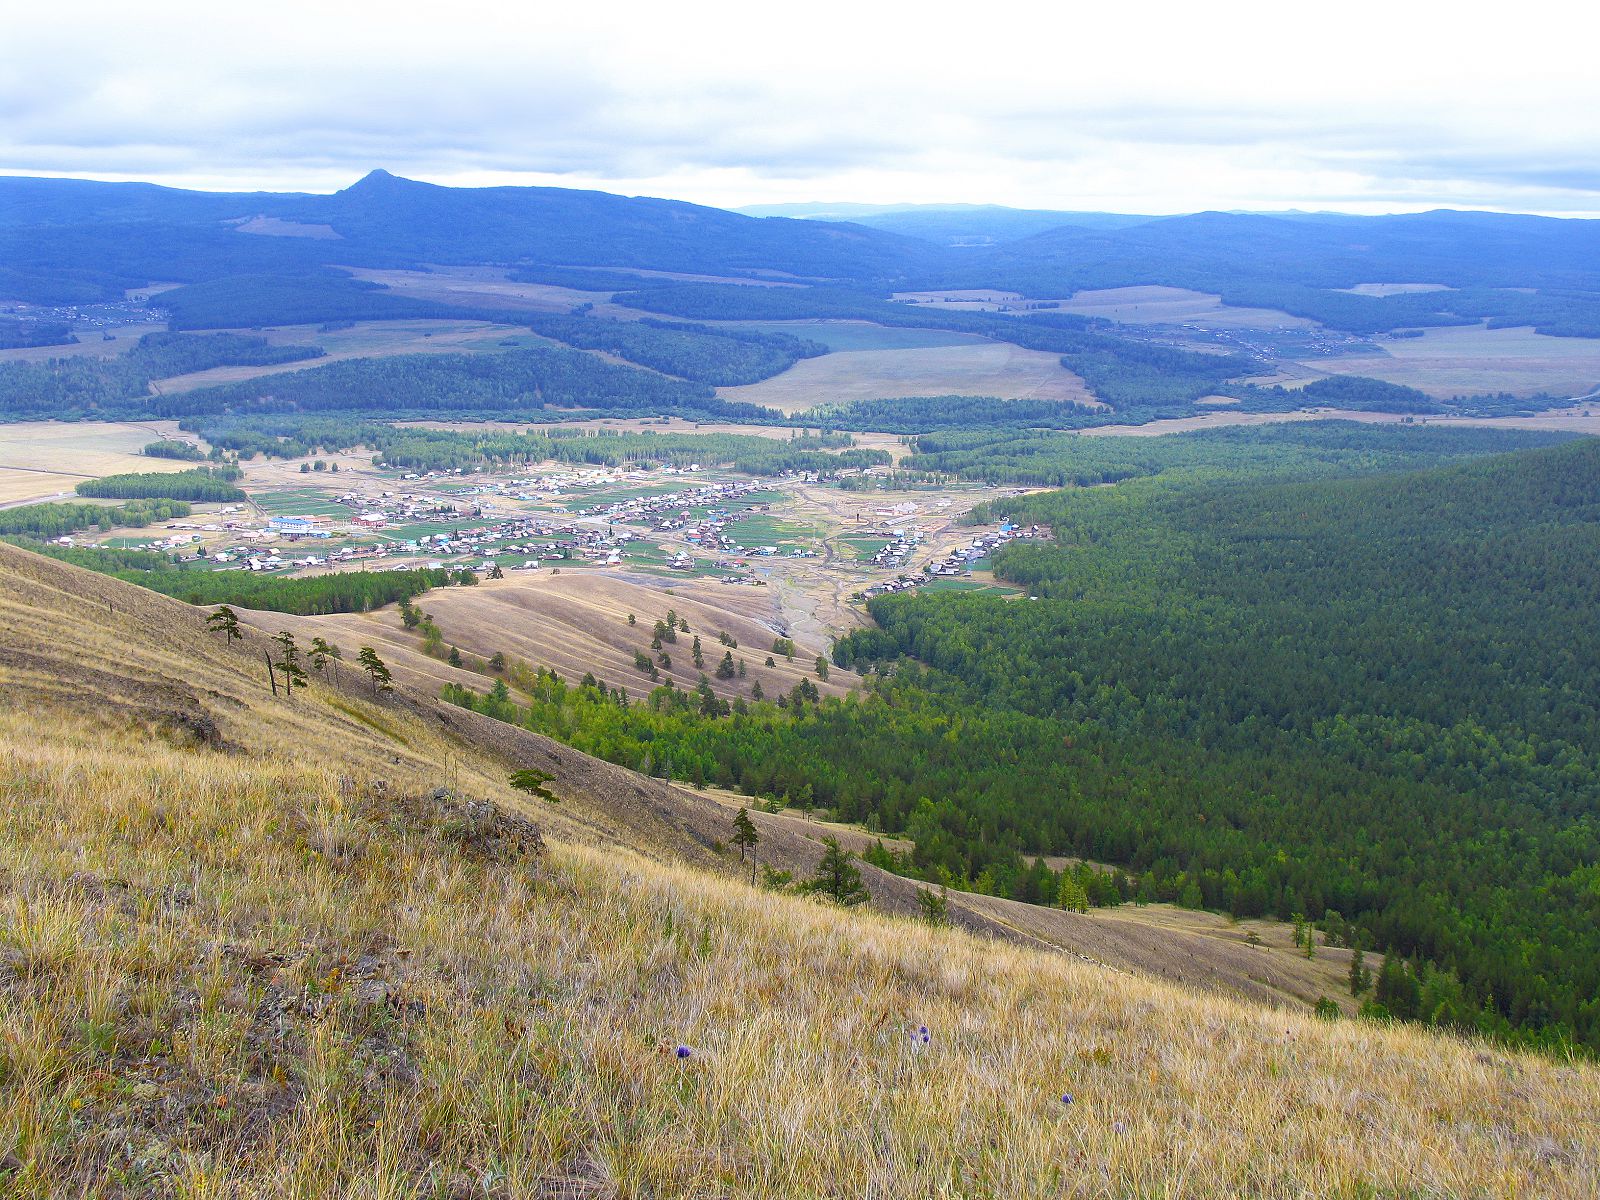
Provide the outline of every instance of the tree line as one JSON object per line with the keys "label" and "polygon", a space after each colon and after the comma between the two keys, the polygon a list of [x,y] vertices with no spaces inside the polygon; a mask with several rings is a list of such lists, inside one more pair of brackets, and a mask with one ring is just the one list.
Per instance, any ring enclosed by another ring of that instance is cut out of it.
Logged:
{"label": "tree line", "polygon": [[239,473],[237,467],[223,466],[173,472],[155,472],[115,474],[81,482],[74,488],[79,495],[98,498],[141,499],[162,498],[194,502],[236,502],[246,499],[246,493],[231,482]]}
{"label": "tree line", "polygon": [[36,538],[51,539],[89,529],[136,528],[163,521],[190,516],[190,505],[181,501],[161,499],[138,499],[123,505],[104,505],[70,502],[53,502],[0,509],[0,535],[24,535]]}
{"label": "tree line", "polygon": [[783,372],[800,359],[828,353],[825,344],[784,335],[654,320],[622,321],[576,314],[535,316],[528,322],[533,332],[580,348],[603,350],[661,372],[713,386],[731,386],[755,383]]}

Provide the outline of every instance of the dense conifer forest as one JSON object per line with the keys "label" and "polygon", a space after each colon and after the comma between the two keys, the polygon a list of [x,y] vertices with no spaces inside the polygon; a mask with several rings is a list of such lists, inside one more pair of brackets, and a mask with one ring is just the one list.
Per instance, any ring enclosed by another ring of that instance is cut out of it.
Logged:
{"label": "dense conifer forest", "polygon": [[674,775],[828,810],[914,840],[914,851],[885,860],[909,874],[1032,901],[1055,901],[1036,855],[1082,855],[1123,873],[1099,900],[1142,899],[1315,921],[1331,939],[1392,956],[1377,999],[1390,1013],[1530,1042],[1600,1046],[1600,895],[1593,866],[1600,857],[1600,632],[1600,443],[1584,440],[1486,458],[1468,456],[1518,444],[1491,431],[1325,430],[1257,433],[1252,458],[1229,438],[1196,439],[1187,463],[1113,489],[1085,489],[1007,500],[996,509],[1055,530],[1054,543],[1017,545],[997,555],[996,570],[1037,600],[929,593],[882,597],[870,605],[877,626],[839,641],[833,661],[866,673],[865,697],[818,702],[800,687],[777,702],[737,703],[620,680],[575,687],[546,679],[529,702],[452,691],[452,698],[631,766],[668,763]]}

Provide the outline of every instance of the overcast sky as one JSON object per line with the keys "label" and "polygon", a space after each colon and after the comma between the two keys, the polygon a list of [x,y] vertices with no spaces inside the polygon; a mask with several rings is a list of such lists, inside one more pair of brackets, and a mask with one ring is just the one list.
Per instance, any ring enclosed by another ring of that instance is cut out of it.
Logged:
{"label": "overcast sky", "polygon": [[43,5],[0,0],[0,173],[138,179],[205,188],[334,191],[374,167],[445,184],[537,183],[666,196],[726,206],[786,201],[953,202],[1140,212],[1292,207],[1374,212],[1449,206],[1592,215],[1600,212],[1600,24],[1592,4],[1296,3],[873,3],[748,4],[441,0],[434,3],[146,3]]}

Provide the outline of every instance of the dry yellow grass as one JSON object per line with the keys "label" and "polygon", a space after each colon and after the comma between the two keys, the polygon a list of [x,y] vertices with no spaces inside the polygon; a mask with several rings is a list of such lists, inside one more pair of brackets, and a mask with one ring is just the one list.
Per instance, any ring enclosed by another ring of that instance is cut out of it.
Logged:
{"label": "dry yellow grass", "polygon": [[0,424],[0,504],[47,500],[70,494],[80,481],[120,472],[178,471],[194,465],[177,460],[147,458],[138,453],[146,443],[176,435],[176,422],[90,422],[70,423],[42,421]]}
{"label": "dry yellow grass", "polygon": [[[293,704],[265,702],[241,655],[175,618],[182,606],[132,603],[116,585],[32,567],[0,549],[0,1192],[12,1197],[151,1195],[192,1197],[613,1196],[1590,1197],[1600,1179],[1600,1070],[1486,1049],[1426,1032],[1285,1015],[893,918],[836,910],[614,850],[555,841],[541,858],[493,836],[510,818],[464,819],[421,799],[458,743],[401,704],[377,706],[319,687]],[[471,757],[460,766],[460,791],[515,805],[496,761]],[[182,682],[217,728],[174,718]]]}
{"label": "dry yellow grass", "polygon": [[[789,691],[803,679],[810,679],[822,694],[843,694],[855,677],[839,669],[825,682],[815,678],[815,660],[829,651],[826,641],[799,637],[793,663],[771,650],[778,616],[772,588],[753,589],[697,580],[605,573],[581,568],[558,574],[512,572],[506,579],[468,588],[435,589],[418,602],[435,619],[447,644],[485,661],[498,651],[536,667],[546,667],[573,681],[590,672],[637,698],[670,677],[679,688],[694,689],[702,672],[720,696],[749,698],[756,681],[768,697]],[[434,695],[446,681],[488,689],[484,680],[424,654],[420,636],[406,629],[393,606],[370,613],[296,618],[274,613],[251,614],[251,620],[269,633],[285,627],[308,639],[320,633],[344,644],[373,644],[403,679]],[[665,646],[673,665],[654,683],[636,670],[634,652],[650,652],[653,625],[671,609],[689,624],[692,632]],[[715,678],[716,666],[729,649],[718,640],[718,632],[726,632],[739,643],[730,653],[746,663],[746,677],[727,681]],[[699,636],[704,667],[692,664],[692,643]],[[626,624],[630,612],[638,623]]]}

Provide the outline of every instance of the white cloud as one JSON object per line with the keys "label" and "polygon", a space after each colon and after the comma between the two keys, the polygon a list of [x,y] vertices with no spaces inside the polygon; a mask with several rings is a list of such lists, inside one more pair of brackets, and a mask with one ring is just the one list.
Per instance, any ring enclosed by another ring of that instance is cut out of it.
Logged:
{"label": "white cloud", "polygon": [[1600,87],[1587,60],[1597,19],[1547,2],[1504,8],[1358,3],[1329,8],[1262,3],[972,6],[817,3],[800,8],[725,4],[534,5],[463,0],[449,5],[283,3],[244,10],[183,2],[133,8],[96,1],[73,6],[70,22],[49,11],[9,14],[0,48],[0,171],[149,179],[195,186],[333,189],[376,166],[444,183],[558,183],[729,204],[788,199],[991,202],[1046,207],[1173,211],[1212,207],[1336,207],[1367,211],[1446,205],[1600,211],[1600,179],[1585,164],[1600,161]]}

